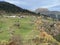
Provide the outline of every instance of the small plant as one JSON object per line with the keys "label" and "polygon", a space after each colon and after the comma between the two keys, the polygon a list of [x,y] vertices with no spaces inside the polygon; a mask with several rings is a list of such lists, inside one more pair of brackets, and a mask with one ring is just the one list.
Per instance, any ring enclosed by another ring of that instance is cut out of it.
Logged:
{"label": "small plant", "polygon": [[17,22],[15,22],[14,26],[18,28],[20,28],[20,24],[18,20]]}
{"label": "small plant", "polygon": [[23,45],[23,43],[20,35],[14,35],[10,38],[9,42],[10,41],[9,45]]}
{"label": "small plant", "polygon": [[4,40],[3,39],[0,43],[0,45],[8,45],[8,41]]}

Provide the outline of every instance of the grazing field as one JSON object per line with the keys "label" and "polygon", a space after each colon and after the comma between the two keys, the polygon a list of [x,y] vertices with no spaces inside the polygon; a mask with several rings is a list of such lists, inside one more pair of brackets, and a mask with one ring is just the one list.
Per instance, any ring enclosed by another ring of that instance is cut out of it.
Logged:
{"label": "grazing field", "polygon": [[23,17],[19,18],[17,17],[13,18],[9,17],[1,17],[0,20],[0,40],[5,40],[9,39],[10,33],[10,31],[14,31],[14,34],[20,34],[24,36],[26,35],[34,29],[34,22],[33,22],[35,18],[34,19],[30,16],[28,17]]}
{"label": "grazing field", "polygon": [[[49,45],[50,44],[50,45],[55,45],[56,44],[56,45],[60,45],[60,43],[58,41],[52,37],[52,35],[50,35],[49,31],[45,31],[51,28],[51,27],[49,27],[50,26],[50,24],[54,23],[55,21],[52,20],[51,18],[46,19],[40,16],[40,17],[36,17],[36,16],[19,16],[19,17],[17,16],[16,17],[11,17],[11,16],[9,17],[8,16],[2,16],[2,17],[0,17],[0,41],[3,41],[3,43],[5,42],[5,43],[7,43],[6,41],[8,41],[8,45],[12,45],[10,44],[11,42],[9,43],[10,39],[11,41],[15,42],[16,43],[15,41],[17,40],[22,39],[20,41],[22,40],[23,43],[23,45]],[[19,45],[21,44],[19,41],[16,41],[19,42]],[[20,34],[21,38],[19,37]],[[12,37],[14,38],[11,40]],[[17,35],[17,37],[14,36]],[[13,45],[14,45],[14,42]],[[48,24],[46,25],[46,24]],[[48,27],[48,28],[47,27]],[[46,29],[45,29],[46,28]],[[51,29],[52,30],[52,29]],[[51,32],[52,33],[52,32]],[[4,41],[5,40],[5,41]]]}

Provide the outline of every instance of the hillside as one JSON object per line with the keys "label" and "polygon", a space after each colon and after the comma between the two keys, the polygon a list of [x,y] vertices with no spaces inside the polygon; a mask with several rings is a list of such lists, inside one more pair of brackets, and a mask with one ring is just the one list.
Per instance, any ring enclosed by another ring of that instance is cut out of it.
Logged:
{"label": "hillside", "polygon": [[[48,17],[45,18],[44,16],[39,16],[44,14],[37,14],[28,10],[21,8],[13,4],[11,4],[7,2],[0,2],[0,45],[60,45],[60,21],[57,21],[52,18]],[[41,10],[42,12],[45,11],[49,12],[49,10],[45,8],[46,9]],[[2,16],[1,14],[2,12]]]}
{"label": "hillside", "polygon": [[23,9],[14,5],[7,2],[0,2],[0,10],[2,10],[8,12],[16,12],[23,11]]}
{"label": "hillside", "polygon": [[26,13],[35,14],[37,14],[33,12],[26,9],[24,9],[13,4],[3,1],[1,1],[0,4],[0,12],[1,12],[5,13],[3,12],[8,13],[23,13],[21,14]]}
{"label": "hillside", "polygon": [[[5,45],[8,44],[8,45],[11,45],[11,42],[13,45],[15,44],[17,45],[17,42],[19,45],[23,43],[23,45],[60,45],[60,42],[59,42],[60,40],[59,39],[60,37],[57,37],[57,35],[59,35],[60,32],[59,31],[57,25],[59,24],[57,22],[53,21],[53,20],[48,18],[48,19],[44,19],[43,17],[36,17],[36,16],[25,16],[25,17],[23,17],[23,18],[21,17],[20,19],[19,17],[0,17],[0,41],[1,42],[0,45],[4,44]],[[52,27],[49,26],[52,25],[54,22],[57,23],[56,25],[56,28]],[[57,29],[57,30],[53,30],[53,29]],[[58,32],[55,32],[55,31],[58,31]],[[56,35],[53,34],[56,34]],[[21,39],[20,36],[21,36]],[[55,37],[52,36],[55,36]],[[59,33],[58,32],[59,32]],[[2,36],[3,35],[3,36]],[[56,37],[56,38],[55,38]],[[22,41],[22,42],[21,42]]]}

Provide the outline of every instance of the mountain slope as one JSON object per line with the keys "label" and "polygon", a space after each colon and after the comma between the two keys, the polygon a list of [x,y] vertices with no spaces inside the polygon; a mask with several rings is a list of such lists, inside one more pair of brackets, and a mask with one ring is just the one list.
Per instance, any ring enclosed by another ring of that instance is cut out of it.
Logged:
{"label": "mountain slope", "polygon": [[7,2],[0,2],[0,10],[2,10],[8,12],[16,12],[23,11],[23,9],[14,5]]}
{"label": "mountain slope", "polygon": [[8,13],[18,13],[23,12],[21,13],[26,13],[37,14],[33,12],[26,9],[24,9],[15,5],[4,1],[0,1],[0,11],[3,11],[4,13],[4,11]]}

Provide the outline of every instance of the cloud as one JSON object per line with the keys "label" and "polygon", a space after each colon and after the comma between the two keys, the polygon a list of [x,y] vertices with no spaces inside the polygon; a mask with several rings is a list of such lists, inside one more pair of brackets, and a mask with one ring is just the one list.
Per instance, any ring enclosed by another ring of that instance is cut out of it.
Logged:
{"label": "cloud", "polygon": [[53,5],[41,6],[41,8],[50,8],[55,6],[60,5],[60,4],[51,4]]}
{"label": "cloud", "polygon": [[4,0],[6,1],[14,4],[21,7],[28,9],[32,9],[33,10],[37,8],[50,8],[55,6],[60,5],[60,0]]}
{"label": "cloud", "polygon": [[23,1],[17,0],[4,0],[13,4],[20,5],[27,5],[27,3]]}
{"label": "cloud", "polygon": [[37,5],[31,8],[34,10],[38,8],[48,8],[49,9],[56,6],[60,5],[60,0],[51,0],[47,1],[49,0],[45,1],[47,0],[44,1],[42,0],[41,3],[40,3]]}

